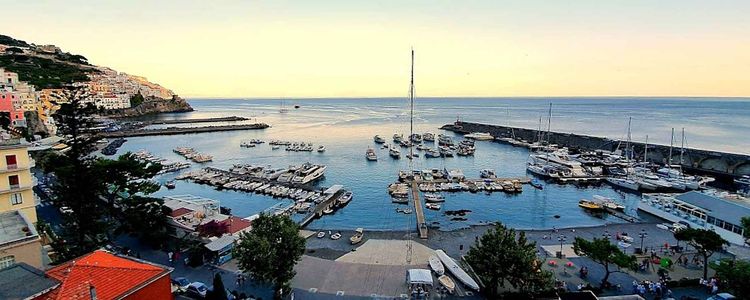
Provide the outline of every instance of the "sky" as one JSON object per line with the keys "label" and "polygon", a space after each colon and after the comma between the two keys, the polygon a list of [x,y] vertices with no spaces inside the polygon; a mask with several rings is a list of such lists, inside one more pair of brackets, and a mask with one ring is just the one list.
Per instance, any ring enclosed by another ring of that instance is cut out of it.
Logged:
{"label": "sky", "polygon": [[67,51],[86,56],[91,63],[146,77],[186,97],[245,97],[249,98],[332,97],[396,97],[407,96],[411,47],[415,50],[415,80],[417,96],[750,96],[750,0],[709,1],[677,0],[593,0],[443,1],[439,0],[363,1],[259,1],[255,0],[179,1],[24,1],[0,0],[3,18],[0,33],[38,44],[55,44]]}

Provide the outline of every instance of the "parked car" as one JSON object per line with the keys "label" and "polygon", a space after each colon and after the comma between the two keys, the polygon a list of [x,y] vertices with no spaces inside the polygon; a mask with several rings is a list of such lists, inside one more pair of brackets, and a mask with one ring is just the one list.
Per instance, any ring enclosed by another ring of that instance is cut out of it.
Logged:
{"label": "parked car", "polygon": [[709,300],[730,300],[737,299],[736,297],[731,294],[727,293],[720,293],[706,299]]}
{"label": "parked car", "polygon": [[208,291],[208,287],[204,283],[200,282],[193,282],[188,285],[186,290],[186,294],[190,296],[201,298],[205,298]]}
{"label": "parked car", "polygon": [[179,277],[175,278],[171,279],[172,284],[176,289],[179,292],[185,292],[191,283],[187,278],[183,277]]}

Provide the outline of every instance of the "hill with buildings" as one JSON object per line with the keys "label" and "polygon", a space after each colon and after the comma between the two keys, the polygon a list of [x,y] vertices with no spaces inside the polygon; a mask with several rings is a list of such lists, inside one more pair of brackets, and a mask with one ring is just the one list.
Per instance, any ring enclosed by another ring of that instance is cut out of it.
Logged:
{"label": "hill with buildings", "polygon": [[190,105],[172,91],[156,83],[150,82],[145,77],[119,72],[108,67],[92,65],[85,56],[66,52],[54,45],[38,45],[0,34],[0,116],[9,121],[11,127],[24,128],[31,134],[49,135],[55,132],[55,126],[51,116],[59,105],[67,101],[63,88],[70,85],[84,86],[89,92],[87,100],[101,109],[102,114],[115,117],[127,117],[166,112],[175,112],[192,111]]}

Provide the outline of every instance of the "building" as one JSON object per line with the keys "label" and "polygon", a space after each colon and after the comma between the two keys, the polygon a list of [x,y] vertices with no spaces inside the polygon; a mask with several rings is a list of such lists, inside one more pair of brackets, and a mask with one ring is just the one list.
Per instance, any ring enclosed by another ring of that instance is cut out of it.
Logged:
{"label": "building", "polygon": [[36,201],[32,190],[33,184],[33,180],[30,170],[32,162],[28,154],[26,145],[21,145],[19,139],[9,139],[7,140],[0,140],[0,212],[19,211],[33,224],[37,223],[36,206]]}
{"label": "building", "polygon": [[4,68],[0,68],[0,88],[7,87],[12,87],[14,86],[19,82],[17,73],[6,71]]}
{"label": "building", "polygon": [[22,262],[37,268],[43,268],[42,251],[42,242],[32,222],[23,214],[17,211],[0,212],[0,269],[11,266],[16,263]]}
{"label": "building", "polygon": [[662,194],[644,194],[643,199],[639,204],[639,209],[672,222],[688,225],[692,228],[699,228],[714,231],[732,244],[745,245],[741,223],[741,217],[750,216],[750,206],[703,192],[692,191],[682,194],[676,195]]}
{"label": "building", "polygon": [[5,89],[0,89],[0,112],[9,113],[9,118],[13,127],[25,127],[26,123],[23,108],[22,110],[21,98],[17,93],[6,87]]}
{"label": "building", "polygon": [[34,299],[43,295],[58,287],[60,283],[59,281],[49,277],[44,272],[25,263],[18,263],[0,270],[0,299]]}
{"label": "building", "polygon": [[88,299],[106,300],[113,299],[172,299],[170,275],[173,269],[167,267],[129,257],[116,255],[103,250],[98,250],[57,266],[47,271],[47,276],[62,283],[43,295],[33,298],[37,300]]}

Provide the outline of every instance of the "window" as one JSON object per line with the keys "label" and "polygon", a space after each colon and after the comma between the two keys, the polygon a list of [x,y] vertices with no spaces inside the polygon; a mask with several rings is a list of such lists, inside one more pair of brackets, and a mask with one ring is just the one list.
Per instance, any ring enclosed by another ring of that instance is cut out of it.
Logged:
{"label": "window", "polygon": [[18,205],[23,203],[23,198],[21,193],[14,193],[16,194],[12,194],[10,198],[11,200],[11,204],[14,205]]}
{"label": "window", "polygon": [[15,264],[15,257],[12,255],[8,256],[7,256],[0,258],[0,269],[3,269],[11,266]]}
{"label": "window", "polygon": [[12,175],[8,177],[10,188],[19,188],[19,179],[18,175]]}
{"label": "window", "polygon": [[13,169],[17,168],[17,160],[16,155],[6,155],[6,164],[8,169]]}

